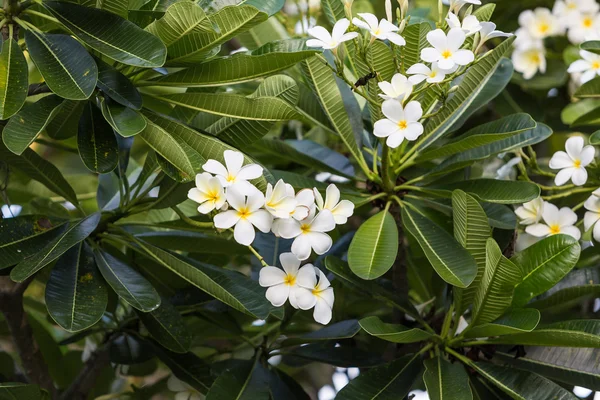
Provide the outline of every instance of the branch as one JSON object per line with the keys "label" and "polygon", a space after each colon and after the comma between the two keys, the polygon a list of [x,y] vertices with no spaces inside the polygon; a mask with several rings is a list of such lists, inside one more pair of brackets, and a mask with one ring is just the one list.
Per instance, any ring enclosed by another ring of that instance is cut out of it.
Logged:
{"label": "branch", "polygon": [[49,87],[44,83],[37,83],[29,85],[28,92],[28,96],[32,96],[44,93],[50,93],[51,91]]}
{"label": "branch", "polygon": [[56,398],[56,389],[46,364],[39,347],[34,338],[32,329],[28,321],[27,316],[23,308],[23,294],[32,280],[31,278],[22,283],[15,283],[11,281],[9,277],[0,277],[0,311],[3,313],[8,325],[12,339],[20,357],[24,371],[29,380],[33,383],[48,391],[53,399]]}

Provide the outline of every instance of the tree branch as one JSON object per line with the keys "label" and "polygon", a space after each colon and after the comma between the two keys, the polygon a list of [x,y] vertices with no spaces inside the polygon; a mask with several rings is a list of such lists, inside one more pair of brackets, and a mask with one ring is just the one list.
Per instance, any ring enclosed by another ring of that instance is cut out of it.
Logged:
{"label": "tree branch", "polygon": [[28,92],[27,96],[32,96],[44,93],[50,93],[51,91],[49,87],[44,83],[36,83],[29,85]]}
{"label": "tree branch", "polygon": [[22,283],[15,283],[11,281],[9,277],[0,277],[0,311],[3,313],[8,325],[12,339],[21,359],[22,364],[25,374],[31,382],[38,385],[49,392],[52,399],[56,398],[57,392],[43,356],[37,343],[34,338],[32,329],[28,321],[27,316],[23,308],[23,295],[28,286],[31,282],[32,278]]}

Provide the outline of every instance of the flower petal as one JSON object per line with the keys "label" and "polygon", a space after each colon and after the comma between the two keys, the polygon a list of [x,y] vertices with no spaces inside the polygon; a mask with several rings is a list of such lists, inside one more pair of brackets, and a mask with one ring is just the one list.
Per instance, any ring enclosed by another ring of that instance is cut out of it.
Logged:
{"label": "flower petal", "polygon": [[346,223],[348,218],[353,215],[354,210],[355,206],[351,201],[347,200],[342,200],[332,211],[333,216],[335,221],[338,225]]}
{"label": "flower petal", "polygon": [[334,229],[336,225],[331,211],[327,209],[322,209],[317,215],[310,223],[310,232],[328,232]]}
{"label": "flower petal", "polygon": [[558,187],[563,185],[570,180],[572,176],[576,169],[574,168],[567,168],[560,170],[557,174],[555,178],[555,183]]}
{"label": "flower petal", "polygon": [[317,301],[314,309],[313,316],[316,322],[321,324],[326,325],[331,321],[332,317],[332,310],[325,302],[321,300],[322,301]]}
{"label": "flower petal", "polygon": [[325,209],[333,210],[334,207],[339,203],[340,199],[340,192],[336,185],[335,184],[331,184],[327,187],[326,192],[326,200],[324,206]]}
{"label": "flower petal", "polygon": [[582,186],[586,183],[588,178],[588,174],[585,168],[575,168],[574,170],[571,178],[573,183],[577,186]]}
{"label": "flower petal", "polygon": [[210,159],[202,166],[203,170],[214,174],[220,175],[225,177],[228,176],[228,172],[224,165],[221,163],[213,159]]}
{"label": "flower petal", "polygon": [[240,219],[239,213],[234,210],[230,210],[217,214],[214,218],[214,224],[216,228],[221,229],[228,229],[235,225]]}
{"label": "flower petal", "polygon": [[281,264],[283,268],[286,273],[293,276],[297,276],[301,262],[292,252],[288,252],[280,254],[279,259]]}
{"label": "flower petal", "polygon": [[315,306],[317,299],[311,292],[313,291],[305,288],[299,287],[294,289],[294,294],[296,298],[296,303],[300,309],[304,310],[308,310]]}
{"label": "flower petal", "polygon": [[271,303],[273,306],[278,307],[282,306],[285,303],[289,296],[290,289],[289,285],[281,284],[280,285],[272,286],[267,289],[265,296]]}
{"label": "flower petal", "polygon": [[549,235],[550,235],[551,231],[549,227],[547,225],[543,224],[533,224],[535,225],[530,225],[525,228],[526,232],[531,235],[537,237],[545,237]]}
{"label": "flower petal", "polygon": [[393,100],[386,100],[382,105],[382,113],[389,119],[394,122],[397,122],[403,120],[405,115],[404,110],[400,102]]}
{"label": "flower petal", "polygon": [[446,49],[448,42],[446,35],[443,30],[439,29],[433,30],[435,31],[430,31],[427,35],[427,39],[430,44],[436,49],[442,51]]}
{"label": "flower petal", "polygon": [[332,245],[332,240],[330,236],[325,233],[317,232],[310,232],[302,236],[308,237],[311,246],[314,250],[316,254],[321,255],[327,253],[330,249]]}
{"label": "flower petal", "polygon": [[308,30],[308,34],[313,37],[325,43],[329,43],[332,41],[332,37],[328,30],[321,26],[316,26]]}
{"label": "flower petal", "polygon": [[255,238],[255,231],[253,225],[246,219],[240,219],[235,226],[234,231],[234,239],[240,244],[247,246],[251,245]]}
{"label": "flower petal", "polygon": [[392,134],[387,138],[386,143],[387,146],[394,149],[400,146],[400,145],[405,139],[404,135],[402,131],[398,130],[398,131]]}
{"label": "flower petal", "polygon": [[441,52],[434,48],[423,48],[421,52],[420,56],[423,61],[428,62],[435,62],[441,59]]}
{"label": "flower petal", "polygon": [[559,212],[558,223],[560,227],[568,226],[576,224],[577,220],[577,214],[568,207],[562,207]]}
{"label": "flower petal", "polygon": [[198,212],[202,214],[207,214],[211,212],[216,208],[217,208],[215,202],[213,201],[206,201],[197,208]]}
{"label": "flower petal", "polygon": [[598,242],[600,242],[600,224],[596,224],[594,227],[593,232],[593,238]]}
{"label": "flower petal", "polygon": [[297,278],[296,283],[297,281],[298,286],[311,290],[315,288],[317,283],[317,278],[315,273],[315,269],[312,264],[306,264],[298,271]]}
{"label": "flower petal", "polygon": [[369,13],[358,13],[358,14],[362,19],[366,21],[370,28],[370,30],[376,30],[379,26],[379,21],[377,17],[373,14]]}
{"label": "flower petal", "polygon": [[454,62],[459,65],[467,65],[474,61],[474,54],[471,50],[462,49],[455,52],[454,52],[452,57]]}
{"label": "flower petal", "polygon": [[391,33],[387,33],[386,36],[388,40],[398,46],[402,46],[406,45],[406,40],[400,35],[396,33],[392,32]]}
{"label": "flower petal", "polygon": [[299,222],[294,219],[277,219],[277,232],[282,238],[286,239],[290,239],[294,238],[298,236],[302,233]]}
{"label": "flower petal", "polygon": [[419,120],[422,116],[423,115],[423,111],[421,105],[418,101],[411,101],[406,105],[404,109],[405,117],[409,122],[415,122]]}
{"label": "flower petal", "polygon": [[584,218],[584,227],[586,231],[590,229],[600,218],[600,214],[596,212],[591,212],[589,211],[585,213]]}
{"label": "flower petal", "polygon": [[263,175],[263,168],[256,164],[249,164],[242,167],[239,171],[236,176],[237,179],[246,180],[250,180],[258,178]]}
{"label": "flower petal", "polygon": [[567,227],[561,228],[561,233],[564,234],[569,235],[578,240],[581,238],[581,232],[578,227],[573,226],[569,226]]}
{"label": "flower petal", "polygon": [[340,41],[341,37],[344,35],[348,28],[350,24],[350,22],[347,18],[343,18],[339,20],[335,23],[335,24],[332,31],[332,39],[335,41]]}
{"label": "flower petal", "polygon": [[573,167],[573,161],[566,152],[562,151],[557,151],[552,157],[549,162],[549,167],[552,169],[561,169]]}
{"label": "flower petal", "polygon": [[376,122],[375,121],[373,134],[378,137],[387,137],[395,134],[400,131],[398,124],[388,119],[383,119]]}
{"label": "flower petal", "polygon": [[565,146],[567,154],[574,160],[579,159],[584,146],[584,139],[578,135],[574,137],[570,137],[566,142]]}
{"label": "flower petal", "polygon": [[242,167],[244,160],[244,156],[241,152],[237,151],[229,150],[225,150],[224,153],[225,164],[230,175],[236,176]]}
{"label": "flower petal", "polygon": [[413,65],[407,70],[407,74],[421,74],[428,75],[431,73],[431,69],[424,64],[422,63],[418,63]]}
{"label": "flower petal", "polygon": [[464,42],[466,38],[466,34],[462,29],[458,28],[451,28],[447,35],[447,45],[449,49],[455,52],[456,54]]}
{"label": "flower petal", "polygon": [[291,250],[300,260],[305,260],[309,258],[312,250],[311,245],[309,238],[305,235],[300,235],[294,239],[294,242],[292,243]]}
{"label": "flower petal", "polygon": [[551,203],[546,202],[544,205],[544,209],[542,213],[543,218],[546,223],[546,224],[550,225],[559,224],[560,214],[558,207]]}
{"label": "flower petal", "polygon": [[404,136],[407,140],[412,141],[416,140],[422,134],[424,130],[422,124],[418,122],[413,122],[409,123],[407,128],[403,131]]}
{"label": "flower petal", "polygon": [[260,268],[259,275],[259,284],[263,287],[267,287],[276,285],[284,283],[286,276],[285,272],[278,268],[270,266]]}
{"label": "flower petal", "polygon": [[580,156],[581,166],[585,167],[591,163],[594,159],[595,155],[595,149],[593,146],[589,145],[584,147],[582,151]]}

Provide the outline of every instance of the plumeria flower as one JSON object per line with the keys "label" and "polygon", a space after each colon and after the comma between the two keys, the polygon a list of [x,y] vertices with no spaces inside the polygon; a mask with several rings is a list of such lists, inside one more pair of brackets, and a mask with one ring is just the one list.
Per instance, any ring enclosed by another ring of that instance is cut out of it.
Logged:
{"label": "plumeria flower", "polygon": [[332,214],[336,224],[345,224],[349,217],[353,215],[354,205],[350,200],[340,200],[340,192],[336,185],[330,184],[326,190],[326,197],[325,202],[319,191],[315,188],[313,189],[317,207],[319,211],[325,210],[329,210]]}
{"label": "plumeria flower", "polygon": [[568,20],[572,20],[572,18],[576,16],[580,13],[595,13],[599,11],[600,7],[595,0],[557,0],[553,8],[553,14],[557,17],[562,20],[566,20],[565,24],[568,24]]}
{"label": "plumeria flower", "polygon": [[225,150],[224,153],[225,166],[221,163],[213,159],[210,159],[201,167],[207,172],[215,174],[225,188],[238,184],[246,187],[253,186],[247,181],[258,178],[263,175],[263,168],[256,164],[249,164],[243,167],[244,159],[244,155],[240,152],[229,150]]}
{"label": "plumeria flower", "polygon": [[391,148],[397,148],[404,140],[413,141],[417,139],[423,132],[423,127],[419,120],[423,114],[420,102],[415,101],[411,101],[404,108],[400,102],[393,100],[386,100],[382,106],[382,111],[386,118],[378,121],[374,125],[374,135],[378,137],[387,137],[386,144]]}
{"label": "plumeria flower", "polygon": [[457,70],[458,66],[448,70],[441,69],[437,62],[433,62],[430,68],[422,63],[418,63],[413,65],[407,70],[407,74],[413,75],[407,79],[411,82],[416,85],[426,80],[429,83],[437,83],[441,82],[445,79],[447,74],[451,74]]}
{"label": "plumeria flower", "polygon": [[309,47],[314,47],[335,50],[342,43],[353,39],[359,36],[357,32],[346,33],[350,23],[349,19],[343,18],[336,22],[334,26],[331,34],[324,28],[320,26],[316,26],[308,30],[308,34],[314,38],[307,40],[306,45]]}
{"label": "plumeria flower", "polygon": [[570,73],[581,73],[579,80],[580,83],[583,84],[591,80],[600,75],[600,55],[590,52],[584,50],[580,50],[580,56],[583,58],[574,62],[569,66],[568,71]]}
{"label": "plumeria flower", "polygon": [[[309,264],[305,265],[314,268],[314,273],[309,277],[313,278],[309,281],[304,279],[297,284],[302,288],[296,292],[298,306],[302,309],[307,310],[314,307],[313,316],[316,322],[326,325],[332,320],[332,310],[334,302],[334,292],[329,281],[323,272],[319,269]],[[319,276],[318,282],[317,275]]]}
{"label": "plumeria flower", "polygon": [[518,48],[513,52],[512,59],[513,64],[516,71],[522,73],[524,79],[531,79],[538,71],[545,74],[547,65],[545,55],[545,49],[542,47],[530,47],[532,48],[522,49]]}
{"label": "plumeria flower", "polygon": [[443,0],[443,4],[449,5],[451,11],[458,13],[463,6],[467,4],[480,5],[482,4],[480,0]]}
{"label": "plumeria flower", "polygon": [[291,250],[300,260],[305,260],[309,258],[313,249],[317,255],[325,254],[332,247],[332,238],[326,233],[334,229],[336,225],[335,220],[330,210],[324,210],[318,213],[314,209],[303,221],[297,221],[292,218],[281,221],[278,227],[278,232],[284,239],[294,239]]}
{"label": "plumeria flower", "polygon": [[400,29],[384,18],[380,22],[375,15],[368,13],[357,13],[363,20],[356,18],[352,19],[353,24],[370,32],[372,39],[387,40],[399,46],[404,46],[406,43],[405,39],[396,32]]}
{"label": "plumeria flower", "polygon": [[600,14],[592,13],[579,13],[570,19],[568,32],[567,35],[570,42],[574,44],[579,44],[587,40],[595,38],[598,34],[598,30],[600,30]]}
{"label": "plumeria flower", "polygon": [[292,253],[282,253],[279,257],[283,270],[272,266],[263,267],[260,271],[259,276],[259,284],[263,287],[268,287],[265,295],[274,307],[280,307],[289,299],[290,303],[294,308],[298,309],[297,294],[300,289],[299,282],[309,283],[316,279],[313,265],[308,264],[300,268],[301,261]]}
{"label": "plumeria flower", "polygon": [[575,225],[577,221],[577,214],[567,207],[563,207],[559,211],[558,207],[550,203],[546,202],[544,206],[543,214],[542,215],[544,223],[539,223],[527,226],[525,232],[536,237],[546,237],[558,234],[567,234],[579,240],[581,236],[581,232]]}
{"label": "plumeria flower", "polygon": [[457,28],[462,29],[465,33],[467,37],[473,35],[481,30],[482,26],[476,16],[472,15],[467,16],[463,19],[462,23],[456,14],[450,12],[447,17],[446,20],[450,28]]}
{"label": "plumeria flower", "polygon": [[534,39],[543,39],[550,36],[562,33],[562,27],[557,17],[553,15],[549,9],[539,7],[534,10],[524,10],[519,16],[519,23],[522,28],[526,30],[530,37]]}
{"label": "plumeria flower", "polygon": [[289,218],[290,214],[293,213],[296,208],[296,201],[293,195],[289,196],[286,184],[281,178],[274,187],[269,183],[267,187],[265,198],[265,209],[275,217],[278,218]]}
{"label": "plumeria flower", "polygon": [[566,142],[566,152],[562,151],[556,152],[550,160],[549,165],[550,169],[560,169],[555,178],[555,184],[560,187],[570,180],[577,186],[581,186],[586,183],[588,176],[587,172],[585,168],[593,161],[595,154],[595,150],[593,146],[589,145],[584,147],[584,139],[579,136],[569,138]]}
{"label": "plumeria flower", "polygon": [[538,198],[526,203],[519,207],[515,210],[515,214],[519,217],[521,224],[526,225],[530,225],[538,223],[542,217],[544,206],[544,202],[542,198],[538,196]]}
{"label": "plumeria flower", "polygon": [[482,47],[483,44],[492,39],[498,37],[509,37],[513,35],[512,33],[507,33],[497,30],[496,29],[496,24],[492,22],[481,22],[480,38],[477,50]]}
{"label": "plumeria flower", "polygon": [[584,227],[586,232],[593,227],[593,238],[598,242],[600,242],[600,225],[598,222],[600,219],[600,196],[600,189],[598,189],[585,201],[584,206],[587,211],[584,216]]}
{"label": "plumeria flower", "polygon": [[255,240],[255,227],[264,233],[268,233],[271,229],[273,218],[271,214],[265,210],[260,208],[265,204],[265,199],[263,194],[255,188],[245,193],[239,186],[233,186],[227,189],[227,200],[229,204],[233,209],[217,214],[214,218],[214,224],[217,229],[228,229],[234,226],[234,238],[238,243],[248,246]]}
{"label": "plumeria flower", "polygon": [[530,35],[528,30],[524,28],[520,28],[515,31],[516,38],[513,43],[515,48],[522,51],[527,50],[533,48],[539,48],[544,49],[544,44],[543,39],[535,38]]}
{"label": "plumeria flower", "polygon": [[[296,202],[296,206],[294,210],[290,212],[288,218],[294,218],[295,221],[301,221],[307,218],[310,213],[316,211],[315,199],[313,190],[309,189],[302,189],[296,195],[292,185],[286,184],[287,195],[294,198]],[[281,219],[279,218],[274,220],[272,227],[272,232],[277,236],[281,236],[279,233],[279,226],[286,218]]]}
{"label": "plumeria flower", "polygon": [[203,214],[207,214],[216,209],[218,210],[225,206],[226,200],[225,192],[221,182],[217,177],[213,177],[211,174],[205,173],[197,175],[195,180],[196,186],[188,191],[188,198],[200,204],[198,211]]}
{"label": "plumeria flower", "polygon": [[173,400],[203,400],[204,396],[195,389],[186,383],[180,380],[173,375],[171,375],[167,382],[167,386],[169,390],[176,393]]}
{"label": "plumeria flower", "polygon": [[467,65],[474,61],[474,55],[472,51],[464,49],[460,49],[466,38],[465,32],[459,28],[452,28],[446,36],[443,30],[437,29],[428,33],[427,38],[433,48],[426,48],[421,51],[421,57],[424,61],[432,63],[437,61],[440,68],[448,70],[453,68],[457,65]]}
{"label": "plumeria flower", "polygon": [[413,90],[413,83],[411,83],[407,77],[399,73],[397,73],[392,77],[391,82],[378,82],[379,88],[385,93],[379,95],[382,99],[388,100],[393,99],[398,101],[403,102],[412,94]]}

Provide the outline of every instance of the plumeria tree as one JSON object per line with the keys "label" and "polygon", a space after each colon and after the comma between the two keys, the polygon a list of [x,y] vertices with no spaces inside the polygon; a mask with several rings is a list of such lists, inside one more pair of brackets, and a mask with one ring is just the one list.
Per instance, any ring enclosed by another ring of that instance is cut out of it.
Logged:
{"label": "plumeria tree", "polygon": [[[105,2],[6,1],[0,15],[3,39],[0,54],[0,188],[5,205],[0,223],[0,292],[1,330],[0,396],[21,399],[153,398],[224,400],[228,399],[316,399],[338,366],[355,378],[336,394],[338,399],[403,399],[424,388],[431,399],[571,399],[574,385],[600,390],[596,361],[600,344],[600,322],[592,317],[591,300],[600,293],[593,240],[600,241],[600,199],[593,136],[574,135],[554,154],[546,153],[555,125],[525,113],[514,99],[514,87],[531,97],[527,87],[543,69],[548,39],[566,33],[574,44],[589,40],[582,27],[565,20],[595,16],[594,2],[564,1],[554,8],[522,12],[516,36],[491,21],[496,6],[476,0],[383,2],[323,0],[317,5],[307,2],[236,0]],[[586,42],[571,69],[589,82],[579,89],[579,97],[596,97],[594,42]]]}

